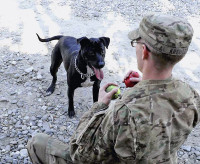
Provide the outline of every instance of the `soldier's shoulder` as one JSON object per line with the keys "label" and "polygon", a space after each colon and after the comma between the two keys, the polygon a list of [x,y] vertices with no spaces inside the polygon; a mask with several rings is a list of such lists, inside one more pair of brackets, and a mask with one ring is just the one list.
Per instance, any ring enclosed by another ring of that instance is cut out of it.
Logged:
{"label": "soldier's shoulder", "polygon": [[186,82],[182,80],[178,79],[174,79],[175,86],[176,85],[180,86],[177,88],[182,91],[190,93],[188,92],[190,92],[196,95],[200,95],[199,94],[196,89]]}
{"label": "soldier's shoulder", "polygon": [[114,116],[113,118],[114,120],[114,124],[117,125],[117,124],[122,125],[127,123],[129,116],[130,112],[129,107],[128,109],[126,102],[125,104],[124,100],[119,100],[118,102],[117,100],[114,106],[113,112]]}

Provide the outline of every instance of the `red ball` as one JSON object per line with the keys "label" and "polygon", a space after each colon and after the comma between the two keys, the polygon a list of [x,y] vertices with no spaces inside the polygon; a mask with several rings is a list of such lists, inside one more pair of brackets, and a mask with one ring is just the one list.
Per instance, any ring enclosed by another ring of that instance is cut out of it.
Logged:
{"label": "red ball", "polygon": [[136,84],[139,82],[132,82],[131,83],[130,78],[135,77],[139,78],[139,74],[136,72],[131,72],[129,76],[129,77],[126,78],[124,82],[125,82],[126,87],[132,87]]}

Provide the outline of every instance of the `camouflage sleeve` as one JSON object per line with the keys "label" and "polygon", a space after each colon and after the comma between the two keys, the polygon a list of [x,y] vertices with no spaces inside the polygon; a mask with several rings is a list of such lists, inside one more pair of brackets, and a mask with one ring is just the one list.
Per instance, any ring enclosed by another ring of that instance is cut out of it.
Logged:
{"label": "camouflage sleeve", "polygon": [[81,118],[76,130],[76,131],[80,132],[78,131],[82,131],[82,129],[84,129],[89,121],[94,115],[94,114],[99,112],[102,111],[103,111],[109,107],[106,105],[107,104],[95,102],[92,107],[89,111],[85,112]]}
{"label": "camouflage sleeve", "polygon": [[[199,116],[200,114],[200,96],[197,92],[197,91],[194,90],[194,104],[197,110],[198,114],[197,116]],[[200,117],[196,118],[197,121],[195,125],[193,126],[196,126],[200,121]]]}
{"label": "camouflage sleeve", "polygon": [[[113,117],[111,108],[110,106],[108,110],[103,110],[108,107],[103,104],[95,103],[90,111],[86,112],[82,118],[74,135],[71,139],[70,146],[70,154],[73,161],[75,163],[83,164],[98,163],[98,161],[102,161],[107,155],[105,154],[110,154],[110,150],[109,149],[105,147],[110,147],[110,143],[104,142],[103,139],[107,134],[108,132],[112,134],[113,133],[109,130],[111,129],[113,124],[113,120],[112,117]],[[108,141],[111,142],[112,139]]]}
{"label": "camouflage sleeve", "polygon": [[[131,164],[135,158],[135,136],[135,128],[134,121],[129,122],[129,115],[130,113],[128,107],[121,101],[117,101],[114,105],[110,105],[107,110],[101,110],[94,114],[90,120],[84,119],[85,123],[80,123],[78,129],[72,139],[70,145],[70,149],[71,157],[75,163],[100,163],[104,162],[111,163],[109,162],[117,163],[120,161],[130,161]],[[83,117],[87,118],[86,113]]]}
{"label": "camouflage sleeve", "polygon": [[134,163],[134,162],[136,158],[136,126],[134,118],[131,113],[131,112],[127,106],[127,105],[123,103],[123,104],[119,102],[120,103],[116,103],[114,113],[114,143],[115,141],[114,147],[114,151],[115,151],[117,156],[120,161],[124,161],[126,163]]}

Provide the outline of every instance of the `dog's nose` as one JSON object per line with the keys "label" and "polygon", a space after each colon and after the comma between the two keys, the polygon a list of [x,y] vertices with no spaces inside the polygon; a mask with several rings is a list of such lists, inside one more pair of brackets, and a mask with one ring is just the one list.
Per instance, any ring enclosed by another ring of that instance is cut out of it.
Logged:
{"label": "dog's nose", "polygon": [[103,68],[105,64],[104,62],[100,62],[98,63],[99,67],[99,68]]}

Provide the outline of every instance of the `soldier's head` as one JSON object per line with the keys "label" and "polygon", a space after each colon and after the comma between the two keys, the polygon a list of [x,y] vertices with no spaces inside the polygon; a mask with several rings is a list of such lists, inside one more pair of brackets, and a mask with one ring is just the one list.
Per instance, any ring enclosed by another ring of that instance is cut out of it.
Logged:
{"label": "soldier's head", "polygon": [[149,15],[144,17],[140,23],[140,27],[132,31],[127,35],[131,41],[132,46],[136,46],[136,53],[138,61],[138,67],[141,71],[142,63],[141,56],[138,56],[139,53],[148,51],[147,52],[152,54],[151,56],[154,62],[157,69],[164,69],[168,67],[172,67],[184,57],[187,52],[192,39],[193,33],[193,29],[189,22],[183,19],[184,18],[179,18],[174,16],[164,15]]}

